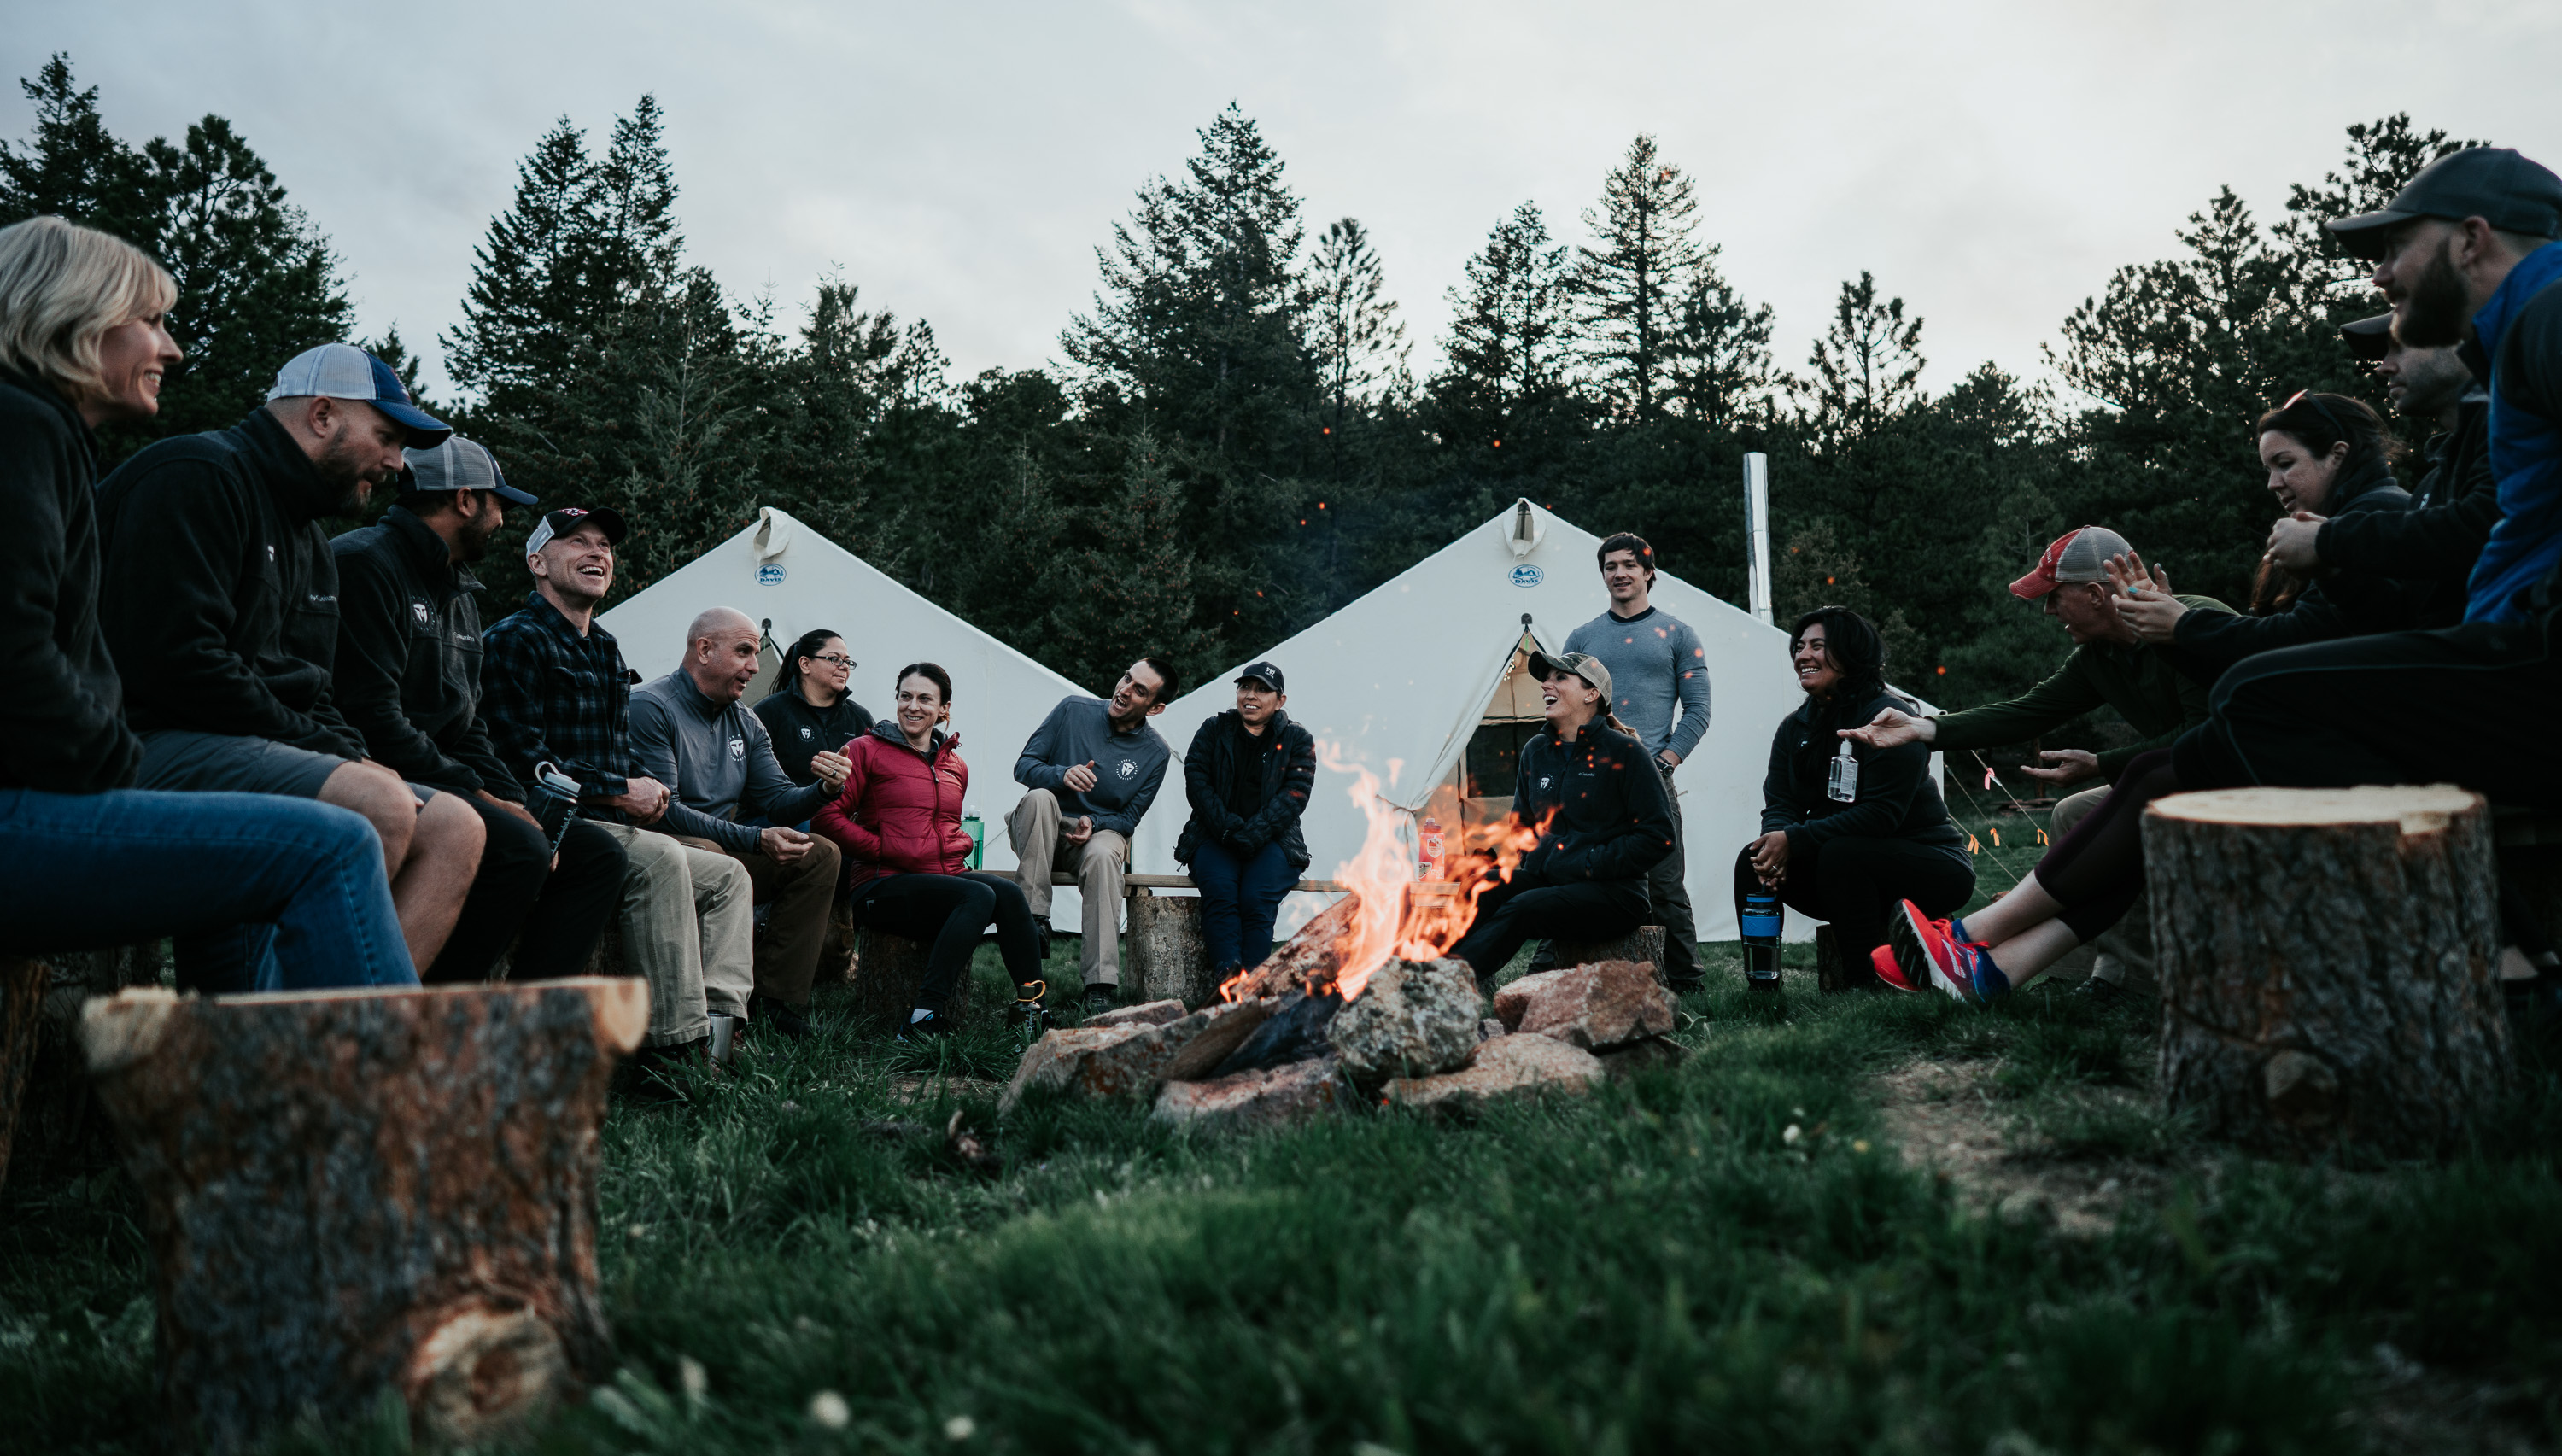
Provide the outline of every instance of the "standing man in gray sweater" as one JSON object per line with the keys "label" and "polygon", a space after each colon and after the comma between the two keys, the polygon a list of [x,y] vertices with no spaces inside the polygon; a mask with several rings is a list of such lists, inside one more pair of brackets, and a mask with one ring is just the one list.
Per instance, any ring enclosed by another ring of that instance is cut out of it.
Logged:
{"label": "standing man in gray sweater", "polygon": [[1181,691],[1172,661],[1151,655],[1123,672],[1110,699],[1074,695],[1059,702],[1022,748],[1013,776],[1028,791],[1006,818],[1008,833],[1018,861],[1017,873],[1046,957],[1054,865],[1076,873],[1082,904],[1081,978],[1088,1011],[1108,1009],[1117,999],[1119,917],[1131,839],[1158,792],[1172,754],[1167,743],[1147,722]]}
{"label": "standing man in gray sweater", "polygon": [[1642,537],[1622,531],[1603,540],[1596,555],[1611,605],[1603,615],[1573,630],[1564,640],[1564,652],[1592,654],[1607,668],[1614,689],[1611,710],[1633,730],[1661,772],[1675,831],[1673,851],[1650,868],[1646,886],[1666,938],[1666,981],[1677,994],[1697,989],[1703,978],[1698,964],[1695,920],[1686,886],[1686,849],[1674,770],[1698,745],[1710,722],[1711,691],[1703,646],[1692,628],[1650,605],[1650,592],[1657,572],[1652,548]]}
{"label": "standing man in gray sweater", "polygon": [[756,904],[773,907],[754,939],[754,991],[749,1002],[750,1018],[791,1039],[808,1035],[807,1011],[841,862],[835,844],[795,827],[840,790],[849,765],[834,751],[813,755],[816,783],[795,786],[777,761],[766,726],[740,699],[758,673],[759,626],[733,609],[712,608],[688,628],[686,655],[678,669],[630,693],[631,750],[645,774],[668,787],[672,797],[659,827],[690,847],[724,854],[746,868]]}

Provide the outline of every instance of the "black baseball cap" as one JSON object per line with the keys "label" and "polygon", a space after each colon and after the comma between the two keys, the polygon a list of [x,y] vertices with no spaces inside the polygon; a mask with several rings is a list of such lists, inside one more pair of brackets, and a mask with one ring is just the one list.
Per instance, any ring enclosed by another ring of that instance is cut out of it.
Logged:
{"label": "black baseball cap", "polygon": [[2392,347],[2391,328],[2394,317],[2390,312],[2344,323],[2340,331],[2352,354],[2363,362],[2380,361]]}
{"label": "black baseball cap", "polygon": [[1286,692],[1284,676],[1278,665],[1267,659],[1251,663],[1240,671],[1235,681],[1240,684],[1250,680],[1259,680],[1277,693]]}
{"label": "black baseball cap", "polygon": [[620,544],[628,533],[627,524],[619,512],[611,508],[590,508],[568,507],[546,513],[530,535],[525,550],[528,558],[538,553],[557,536],[590,524],[602,528],[610,544]]}
{"label": "black baseball cap", "polygon": [[2421,169],[2382,210],[2330,221],[2324,224],[2350,256],[2371,261],[2382,258],[2386,238],[2395,226],[2419,218],[2461,219],[2479,216],[2497,230],[2542,239],[2562,238],[2562,177],[2511,148],[2473,147],[2451,154]]}

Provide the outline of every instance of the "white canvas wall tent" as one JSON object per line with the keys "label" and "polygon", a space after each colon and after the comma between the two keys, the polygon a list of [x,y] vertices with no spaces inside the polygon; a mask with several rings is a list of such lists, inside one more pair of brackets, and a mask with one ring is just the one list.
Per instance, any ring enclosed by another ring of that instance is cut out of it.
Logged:
{"label": "white canvas wall tent", "polygon": [[[850,681],[854,698],[879,715],[888,713],[893,673],[912,660],[939,662],[953,677],[953,719],[971,775],[969,805],[988,824],[985,867],[1009,870],[1015,862],[1003,823],[1022,793],[1011,772],[1023,744],[1060,698],[1085,692],[1076,684],[907,588],[783,511],[765,507],[758,521],[603,615],[600,622],[617,637],[629,664],[647,680],[673,670],[682,658],[685,631],[697,614],[713,606],[731,606],[764,625],[770,645],[759,657],[768,669],[746,695],[751,704],[770,691],[780,675],[780,652],[806,632],[824,629],[842,634],[855,664]],[[1075,891],[1061,888],[1052,909],[1052,924],[1072,931],[1080,915]],[[1152,819],[1183,813],[1181,784],[1171,777]]]}
{"label": "white canvas wall tent", "polygon": [[[1369,820],[1352,796],[1360,767],[1376,774],[1386,799],[1403,811],[1410,847],[1413,821],[1457,804],[1463,817],[1507,810],[1519,745],[1539,730],[1543,702],[1521,666],[1529,650],[1560,648],[1568,632],[1608,609],[1596,562],[1600,538],[1524,499],[1398,576],[1266,652],[1288,677],[1288,714],[1310,730],[1338,768],[1323,767],[1304,821],[1315,877],[1327,877],[1357,854]],[[1651,603],[1695,629],[1706,652],[1713,697],[1709,731],[1676,774],[1688,837],[1687,880],[1702,940],[1735,940],[1731,869],[1737,851],[1759,831],[1760,790],[1774,728],[1804,700],[1788,660],[1786,633],[1663,571]],[[1188,813],[1178,775],[1170,771],[1168,788],[1143,825],[1133,860],[1147,872],[1177,872],[1172,851]],[[1203,718],[1233,705],[1233,667],[1180,697],[1157,722],[1180,756]],[[1304,894],[1284,909],[1283,928],[1303,922],[1327,901]],[[1810,938],[1811,926],[1791,915],[1790,938]]]}

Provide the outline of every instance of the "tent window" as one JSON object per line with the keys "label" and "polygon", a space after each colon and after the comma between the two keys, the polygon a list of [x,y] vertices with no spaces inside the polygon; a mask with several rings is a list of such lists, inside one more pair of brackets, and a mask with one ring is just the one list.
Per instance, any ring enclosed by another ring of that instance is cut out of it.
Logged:
{"label": "tent window", "polygon": [[1516,722],[1483,723],[1473,732],[1466,750],[1463,797],[1470,799],[1511,798],[1518,781],[1519,760],[1523,747],[1546,727],[1542,721]]}

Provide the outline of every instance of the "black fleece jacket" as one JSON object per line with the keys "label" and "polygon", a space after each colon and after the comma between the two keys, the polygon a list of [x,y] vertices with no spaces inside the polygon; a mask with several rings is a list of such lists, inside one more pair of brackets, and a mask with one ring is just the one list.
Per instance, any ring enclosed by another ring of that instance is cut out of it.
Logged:
{"label": "black fleece jacket", "polygon": [[123,681],[128,721],[138,732],[173,729],[262,738],[356,761],[365,746],[334,705],[330,690],[338,628],[337,573],[322,518],[336,510],[346,490],[325,482],[289,433],[262,408],[231,429],[164,440],[144,449],[110,474],[97,490],[105,569],[100,606],[105,633]]}
{"label": "black fleece jacket", "polygon": [[2410,592],[2410,626],[2425,630],[2460,624],[2468,603],[2470,575],[2500,512],[2488,455],[2488,393],[2476,387],[2459,404],[2456,428],[2432,440],[2428,449],[2431,467],[2414,490],[2408,510],[2356,512],[2331,516],[2316,534],[2316,551],[2323,565],[2343,571],[2401,578]]}
{"label": "black fleece jacket", "polygon": [[332,696],[373,757],[411,782],[463,794],[484,790],[499,799],[522,803],[522,791],[498,759],[477,713],[483,647],[475,578],[449,563],[450,549],[442,537],[407,507],[394,504],[377,524],[341,534],[330,543],[339,575],[340,627],[333,665]]}
{"label": "black fleece jacket", "polygon": [[[2181,649],[2179,665],[2200,681],[2212,684],[2225,670],[2249,655],[2299,644],[2413,628],[2413,593],[2396,575],[2341,570],[2306,585],[2284,611],[2261,617],[2190,611],[2174,627],[2173,645]],[[2372,456],[2338,483],[2327,505],[2333,521],[2407,514],[2412,498],[2396,483],[2381,456]]]}
{"label": "black fleece jacket", "polygon": [[0,369],[0,785],[59,794],[94,793],[129,786],[140,762],[140,744],[120,719],[121,687],[98,621],[99,551],[94,499],[95,444],[86,424],[59,391],[29,376]]}
{"label": "black fleece jacket", "polygon": [[[1221,842],[1239,854],[1251,855],[1277,838],[1292,869],[1304,870],[1310,861],[1301,820],[1316,779],[1316,757],[1313,735],[1277,709],[1262,736],[1250,738],[1242,732],[1241,717],[1233,708],[1210,716],[1198,729],[1184,759],[1185,784],[1191,814],[1178,840],[1176,860],[1190,865],[1200,843]],[[1251,816],[1233,812],[1227,804],[1227,792],[1242,745],[1254,744],[1260,806]]]}
{"label": "black fleece jacket", "polygon": [[1513,814],[1522,823],[1545,824],[1538,843],[1517,868],[1515,880],[1528,885],[1634,881],[1641,892],[1643,876],[1673,849],[1675,830],[1660,769],[1637,740],[1596,720],[1581,727],[1572,743],[1557,743],[1553,729],[1536,736],[1521,751]]}
{"label": "black fleece jacket", "polygon": [[1786,831],[1792,860],[1807,858],[1832,839],[1847,836],[1902,839],[1944,850],[1966,862],[1965,837],[1953,824],[1928,770],[1931,749],[1919,741],[1881,750],[1854,743],[1852,754],[1860,769],[1854,801],[1846,804],[1828,798],[1830,764],[1842,745],[1836,729],[1864,725],[1888,707],[1907,714],[1918,711],[1916,703],[1892,694],[1881,694],[1852,711],[1832,711],[1810,698],[1780,723],[1774,736],[1764,787],[1763,832]]}

